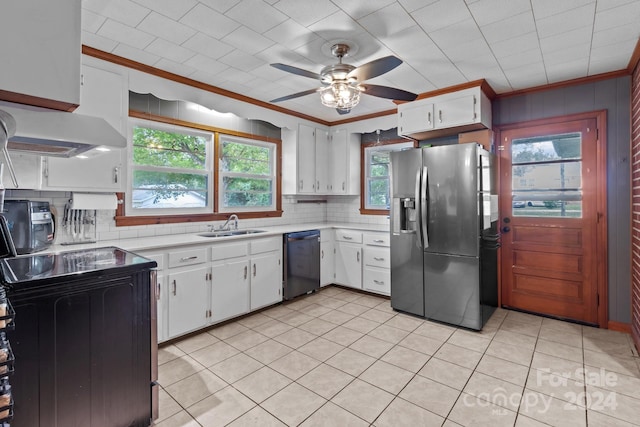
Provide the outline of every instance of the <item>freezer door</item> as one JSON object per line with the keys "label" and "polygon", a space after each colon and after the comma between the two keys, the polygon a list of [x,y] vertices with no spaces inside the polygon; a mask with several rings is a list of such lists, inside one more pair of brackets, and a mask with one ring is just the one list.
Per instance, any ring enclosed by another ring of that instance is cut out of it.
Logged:
{"label": "freezer door", "polygon": [[429,246],[424,251],[429,253],[452,254],[471,256],[478,256],[479,250],[479,214],[478,153],[476,144],[458,144],[452,145],[431,147],[423,150],[423,161],[427,171],[427,185],[426,206],[421,207],[426,211],[426,216]]}
{"label": "freezer door", "polygon": [[480,301],[480,262],[478,257],[455,256],[424,253],[425,318],[477,330],[481,329],[483,325]]}

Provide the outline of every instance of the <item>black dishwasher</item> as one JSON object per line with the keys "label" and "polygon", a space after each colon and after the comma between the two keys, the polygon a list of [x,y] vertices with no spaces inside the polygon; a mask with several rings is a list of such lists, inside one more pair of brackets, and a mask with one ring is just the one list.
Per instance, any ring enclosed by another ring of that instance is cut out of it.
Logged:
{"label": "black dishwasher", "polygon": [[283,294],[285,301],[296,297],[320,289],[320,230],[308,230],[306,231],[287,233],[283,235],[284,241]]}
{"label": "black dishwasher", "polygon": [[12,426],[34,427],[38,426],[77,427],[148,426],[152,420],[153,369],[152,304],[152,278],[156,262],[114,247],[1,259],[4,284],[16,314],[16,329],[7,333],[14,353],[16,368],[11,382],[14,401]]}

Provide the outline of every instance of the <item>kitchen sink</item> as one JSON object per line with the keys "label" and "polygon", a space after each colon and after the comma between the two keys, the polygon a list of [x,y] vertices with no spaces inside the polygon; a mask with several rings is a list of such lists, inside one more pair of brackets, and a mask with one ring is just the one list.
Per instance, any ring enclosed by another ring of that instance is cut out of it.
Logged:
{"label": "kitchen sink", "polygon": [[264,230],[248,229],[243,230],[223,230],[200,233],[197,235],[204,237],[223,237],[243,235],[261,233],[265,232]]}

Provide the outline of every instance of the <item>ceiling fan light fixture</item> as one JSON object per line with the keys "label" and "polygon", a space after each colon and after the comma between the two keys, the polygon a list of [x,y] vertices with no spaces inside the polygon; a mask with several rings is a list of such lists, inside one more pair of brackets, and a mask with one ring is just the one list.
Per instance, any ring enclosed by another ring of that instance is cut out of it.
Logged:
{"label": "ceiling fan light fixture", "polygon": [[343,110],[349,110],[358,104],[360,99],[360,90],[358,86],[355,86],[343,81],[333,81],[330,85],[320,90],[320,96],[322,104],[328,107]]}

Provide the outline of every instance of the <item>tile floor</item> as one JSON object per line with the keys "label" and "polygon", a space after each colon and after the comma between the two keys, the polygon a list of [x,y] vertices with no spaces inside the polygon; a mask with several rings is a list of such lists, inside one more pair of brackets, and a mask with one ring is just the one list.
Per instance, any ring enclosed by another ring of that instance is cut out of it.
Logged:
{"label": "tile floor", "polygon": [[390,300],[329,286],[315,294],[299,298],[163,347],[159,350],[160,415],[156,426],[369,426],[547,426],[640,426],[640,360],[627,334],[587,327],[502,309],[497,310],[480,334],[396,313],[390,307]]}

